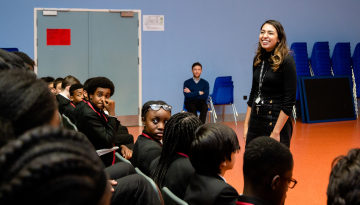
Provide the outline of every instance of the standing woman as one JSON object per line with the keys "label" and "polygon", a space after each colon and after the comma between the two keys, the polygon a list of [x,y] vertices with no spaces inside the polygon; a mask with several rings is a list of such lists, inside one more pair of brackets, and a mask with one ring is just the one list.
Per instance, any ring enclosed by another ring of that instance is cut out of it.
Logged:
{"label": "standing woman", "polygon": [[251,91],[244,125],[244,137],[246,141],[246,145],[255,138],[261,136],[269,136],[289,147],[293,129],[291,116],[293,107],[296,100],[296,69],[293,57],[290,55],[286,40],[286,35],[280,22],[273,20],[267,20],[261,27],[257,52],[253,64],[253,78]]}

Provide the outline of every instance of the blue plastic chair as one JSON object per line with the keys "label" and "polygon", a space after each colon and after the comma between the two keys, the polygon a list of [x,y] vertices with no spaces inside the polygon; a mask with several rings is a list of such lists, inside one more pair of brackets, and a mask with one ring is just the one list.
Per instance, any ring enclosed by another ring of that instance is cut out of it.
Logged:
{"label": "blue plastic chair", "polygon": [[307,43],[305,42],[293,42],[291,46],[291,53],[290,53],[294,58],[296,66],[297,80],[298,81],[297,84],[298,84],[296,94],[296,100],[299,100],[300,98],[300,89],[301,89],[300,85],[301,78],[304,77],[312,76],[312,74],[311,70],[309,66],[309,62],[307,48]]}
{"label": "blue plastic chair", "polygon": [[[234,87],[233,83],[232,78],[231,76],[224,76],[220,77],[217,77],[215,80],[213,91],[212,95],[210,95],[210,104],[213,108],[216,105],[223,105],[222,116],[223,121],[224,119],[225,105],[232,105],[233,113],[236,126],[237,124],[237,119],[238,115],[237,110],[233,102],[234,102],[233,91],[234,93]],[[215,110],[214,108],[214,112],[215,116],[217,116]]]}
{"label": "blue plastic chair", "polygon": [[315,76],[333,76],[332,70],[331,67],[330,55],[329,44],[328,42],[316,42],[313,47],[312,51],[311,60],[311,65]]}
{"label": "blue plastic chair", "polygon": [[16,50],[16,52],[20,50],[17,48],[0,48],[9,52],[15,52]]}
{"label": "blue plastic chair", "polygon": [[360,95],[360,43],[358,43],[355,48],[352,58],[353,66],[353,70],[355,79],[355,83],[357,88],[357,91],[356,91],[358,98]]}
{"label": "blue plastic chair", "polygon": [[[209,113],[208,117],[208,121],[211,122],[211,117],[212,115],[213,122],[216,123],[217,116],[216,115],[215,110],[213,106],[211,106],[210,101],[210,97],[209,95],[208,102],[208,115]],[[182,112],[188,112],[188,111],[185,106],[185,100],[183,104],[183,108]],[[199,113],[201,112],[197,111],[197,115],[201,114]]]}
{"label": "blue plastic chair", "polygon": [[348,42],[346,43],[337,43],[335,46],[332,57],[332,65],[334,76],[338,76],[343,75],[352,77],[351,61],[351,58],[350,43]]}

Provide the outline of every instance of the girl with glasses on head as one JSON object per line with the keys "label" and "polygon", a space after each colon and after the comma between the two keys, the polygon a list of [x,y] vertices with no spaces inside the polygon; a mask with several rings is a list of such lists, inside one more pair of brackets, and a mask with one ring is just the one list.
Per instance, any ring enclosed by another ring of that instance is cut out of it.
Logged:
{"label": "girl with glasses on head", "polygon": [[143,105],[142,110],[142,119],[144,126],[143,132],[138,138],[134,146],[133,153],[131,160],[132,164],[137,167],[148,176],[150,173],[150,164],[156,157],[160,156],[162,149],[162,145],[161,141],[163,136],[165,125],[171,116],[171,109],[172,107],[163,101],[148,101]]}

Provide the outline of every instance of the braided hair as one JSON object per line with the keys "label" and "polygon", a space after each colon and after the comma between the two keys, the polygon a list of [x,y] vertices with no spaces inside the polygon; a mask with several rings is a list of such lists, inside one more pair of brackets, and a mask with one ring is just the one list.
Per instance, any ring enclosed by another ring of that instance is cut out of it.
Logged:
{"label": "braided hair", "polygon": [[195,131],[198,127],[202,125],[201,120],[192,113],[185,112],[183,113],[178,113],[172,116],[167,123],[164,130],[163,142],[163,146],[158,165],[155,169],[153,173],[153,177],[155,182],[161,187],[163,186],[165,176],[170,165],[173,161],[178,152],[188,155],[190,151],[191,144],[195,136]]}
{"label": "braided hair", "polygon": [[[0,146],[5,143],[3,137],[5,136],[10,137],[12,132],[16,136],[20,135],[31,128],[46,124],[52,119],[57,108],[55,97],[50,92],[46,83],[41,80],[36,78],[36,76],[32,71],[16,69],[9,70],[0,71],[0,127],[6,126],[10,132],[0,134]],[[11,125],[13,129],[10,129]]]}
{"label": "braided hair", "polygon": [[0,149],[0,204],[31,204],[46,205],[50,204],[67,205],[97,205],[102,198],[105,192],[107,184],[107,180],[102,162],[97,155],[94,148],[84,135],[78,132],[50,127],[40,127],[26,133],[15,140],[11,141]]}
{"label": "braided hair", "polygon": [[334,159],[332,165],[332,169],[330,175],[329,183],[327,191],[327,205],[341,205],[356,204],[360,204],[360,148],[356,149],[352,149],[348,152],[347,156],[340,156]]}

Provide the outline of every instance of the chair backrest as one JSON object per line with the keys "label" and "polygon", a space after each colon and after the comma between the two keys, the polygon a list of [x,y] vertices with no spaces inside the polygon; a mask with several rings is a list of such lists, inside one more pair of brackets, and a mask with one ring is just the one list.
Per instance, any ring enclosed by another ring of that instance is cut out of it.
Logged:
{"label": "chair backrest", "polygon": [[62,114],[61,115],[61,126],[68,129],[78,131],[78,128],[77,127],[66,115]]}
{"label": "chair backrest", "polygon": [[234,88],[232,78],[231,76],[224,76],[222,77],[217,77],[215,81],[212,95],[211,95],[213,102],[214,105],[231,104],[233,104],[233,92]]}
{"label": "chair backrest", "polygon": [[135,169],[135,170],[138,174],[142,176],[150,183],[154,190],[157,194],[157,197],[158,195],[160,201],[163,201],[160,189],[158,187],[154,181],[148,176],[141,171],[137,166]]}
{"label": "chair backrest", "polygon": [[353,66],[353,68],[355,79],[357,91],[357,95],[359,98],[360,94],[360,43],[358,43],[355,48],[352,58]]}
{"label": "chair backrest", "polygon": [[352,76],[351,63],[351,59],[350,42],[345,42],[347,43],[337,43],[335,46],[332,57],[332,65],[333,71],[335,76],[343,75],[348,76]]}
{"label": "chair backrest", "polygon": [[330,52],[329,47],[329,43],[327,42],[316,42],[314,45],[312,50],[311,61],[312,68],[315,76],[332,76],[331,69]]}
{"label": "chair backrest", "polygon": [[167,187],[163,187],[162,189],[162,193],[165,205],[188,205],[188,203],[178,197],[170,191]]}
{"label": "chair backrest", "polygon": [[122,156],[117,152],[115,152],[115,156],[120,160],[126,163],[131,164],[133,164],[131,162]]}
{"label": "chair backrest", "polygon": [[296,72],[298,76],[311,76],[310,70],[309,67],[309,62],[307,48],[307,43],[305,42],[293,42],[291,46],[291,52],[290,53],[294,58],[296,66]]}
{"label": "chair backrest", "polygon": [[19,49],[14,47],[15,48],[1,48],[1,49],[5,50],[9,52],[12,52],[19,51]]}

